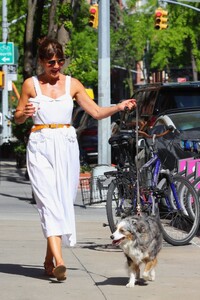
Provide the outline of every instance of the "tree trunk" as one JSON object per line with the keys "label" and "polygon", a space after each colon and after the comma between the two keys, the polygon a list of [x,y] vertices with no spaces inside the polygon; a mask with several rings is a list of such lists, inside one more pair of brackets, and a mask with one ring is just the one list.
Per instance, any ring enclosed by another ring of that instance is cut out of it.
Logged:
{"label": "tree trunk", "polygon": [[27,18],[25,36],[25,43],[24,62],[24,79],[25,79],[32,76],[33,72],[33,37],[34,21],[35,11],[36,13],[37,0],[28,0],[28,7]]}
{"label": "tree trunk", "polygon": [[191,51],[191,59],[192,69],[193,77],[193,81],[197,81],[198,79],[198,74],[197,70],[196,61],[194,56]]}
{"label": "tree trunk", "polygon": [[52,0],[49,14],[49,24],[48,33],[48,37],[55,38],[56,38],[57,34],[58,27],[56,23],[55,24],[56,8],[58,1],[59,0]]}
{"label": "tree trunk", "polygon": [[129,96],[130,98],[133,94],[134,89],[133,84],[133,77],[132,73],[130,69],[128,69],[128,78],[129,92],[130,92]]}
{"label": "tree trunk", "polygon": [[[62,46],[63,47],[63,51],[65,52],[65,48],[70,39],[70,35],[69,31],[66,30],[63,24],[62,25],[58,27],[57,33],[57,37],[58,41]],[[66,4],[70,4],[72,6],[74,1],[72,0],[61,0],[60,3],[60,4],[64,5]],[[67,59],[64,66],[62,67],[66,69],[69,64],[69,59]]]}

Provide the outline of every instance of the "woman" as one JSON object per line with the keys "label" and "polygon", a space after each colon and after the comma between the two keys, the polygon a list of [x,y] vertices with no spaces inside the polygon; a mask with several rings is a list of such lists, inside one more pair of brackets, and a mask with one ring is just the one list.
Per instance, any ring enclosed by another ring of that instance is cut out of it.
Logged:
{"label": "woman", "polygon": [[79,180],[79,152],[75,129],[70,125],[72,116],[73,102],[74,98],[84,110],[94,118],[100,120],[121,111],[126,107],[133,109],[136,105],[135,100],[130,99],[111,107],[100,107],[88,96],[83,85],[77,79],[66,76],[61,73],[61,69],[65,61],[62,47],[56,40],[46,38],[40,41],[38,53],[39,61],[43,69],[43,73],[36,77],[27,78],[23,83],[21,96],[15,114],[15,122],[18,124],[24,123],[27,118],[32,117],[34,124],[32,128],[27,147],[27,167],[39,214],[44,235],[47,240],[47,247],[44,265],[45,271],[48,276],[54,276],[59,280],[66,280],[66,267],[62,255],[62,245],[74,246],[76,242],[75,219],[73,206],[77,191]]}

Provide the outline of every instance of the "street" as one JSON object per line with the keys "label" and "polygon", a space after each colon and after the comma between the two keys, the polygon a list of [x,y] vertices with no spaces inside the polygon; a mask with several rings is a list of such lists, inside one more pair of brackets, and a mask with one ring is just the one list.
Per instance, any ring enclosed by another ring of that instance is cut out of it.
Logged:
{"label": "street", "polygon": [[120,249],[114,248],[111,244],[109,227],[102,227],[106,220],[105,203],[100,205],[83,207],[80,190],[79,190],[75,207],[77,227],[77,247],[63,249],[63,254],[68,270],[68,277],[66,281],[61,283],[44,276],[43,266],[46,244],[40,225],[39,219],[35,205],[30,203],[32,202],[30,182],[24,179],[24,169],[16,169],[15,161],[1,161],[0,166],[0,225],[1,229],[0,238],[0,270],[1,300],[52,300],[56,299],[85,300],[93,299],[98,300],[140,299],[157,300],[186,299],[199,300],[200,256],[200,245],[199,238],[195,238],[192,244],[184,247],[173,247],[163,242],[163,248],[160,253],[156,273],[156,280],[145,285],[136,285],[133,289],[124,287],[128,281],[128,276],[125,264],[126,260]]}

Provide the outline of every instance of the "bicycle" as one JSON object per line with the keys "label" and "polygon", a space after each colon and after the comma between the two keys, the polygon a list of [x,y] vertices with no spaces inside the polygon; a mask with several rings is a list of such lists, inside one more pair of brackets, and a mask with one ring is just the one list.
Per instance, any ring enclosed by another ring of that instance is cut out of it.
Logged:
{"label": "bicycle", "polygon": [[196,191],[189,180],[177,174],[172,175],[169,171],[162,168],[162,164],[159,158],[155,143],[155,139],[165,135],[173,129],[171,128],[160,134],[157,134],[152,136],[140,130],[139,133],[143,137],[154,140],[150,148],[150,158],[140,167],[138,173],[130,148],[131,140],[135,139],[135,130],[121,130],[118,135],[110,138],[109,142],[120,154],[116,171],[108,172],[104,173],[106,177],[112,177],[113,179],[109,187],[107,195],[106,208],[108,222],[111,232],[114,232],[117,220],[133,215],[140,213],[157,216],[163,236],[165,241],[175,246],[185,245],[189,243],[195,235],[199,229],[200,211],[200,206],[198,196]]}

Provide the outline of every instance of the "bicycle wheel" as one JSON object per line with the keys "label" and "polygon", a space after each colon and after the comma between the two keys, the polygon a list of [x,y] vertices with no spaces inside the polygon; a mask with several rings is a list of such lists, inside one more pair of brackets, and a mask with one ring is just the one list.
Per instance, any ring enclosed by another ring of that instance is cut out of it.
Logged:
{"label": "bicycle wheel", "polygon": [[117,222],[124,218],[133,214],[133,201],[132,194],[134,189],[130,181],[130,180],[122,178],[124,179],[122,180],[117,180],[115,179],[110,183],[107,194],[106,208],[107,218],[110,229],[112,233],[115,231]]}
{"label": "bicycle wheel", "polygon": [[197,177],[192,183],[193,186],[198,193],[199,195],[200,187],[200,177]]}
{"label": "bicycle wheel", "polygon": [[176,246],[180,246],[188,244],[196,234],[198,229],[199,229],[200,207],[198,196],[196,191],[190,182],[185,178],[179,175],[173,176],[173,183],[175,191],[173,191],[173,188],[167,175],[158,183],[158,187],[162,192],[161,198],[158,205],[159,207],[160,220],[160,224],[163,235],[164,240],[170,244]]}

